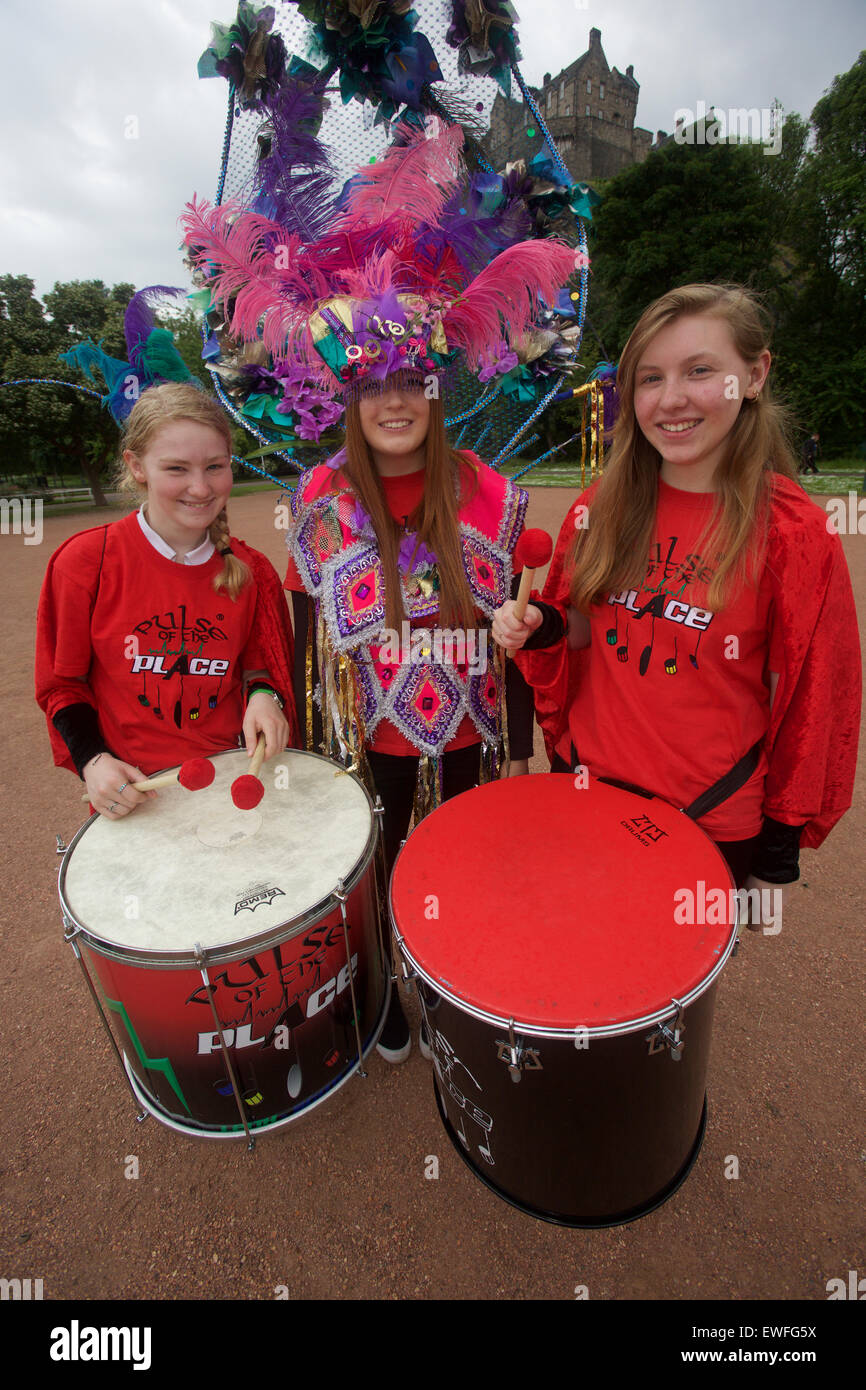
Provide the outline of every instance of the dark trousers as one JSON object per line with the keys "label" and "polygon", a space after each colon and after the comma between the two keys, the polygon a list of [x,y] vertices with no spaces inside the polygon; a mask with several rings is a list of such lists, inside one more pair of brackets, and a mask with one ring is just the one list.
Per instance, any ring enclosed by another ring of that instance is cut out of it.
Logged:
{"label": "dark trousers", "polygon": [[[727,861],[737,888],[743,886],[750,872],[755,850],[759,837],[755,836],[748,839],[730,842],[715,841],[717,847]],[[557,773],[570,772],[569,766],[560,755],[555,754],[550,770]]]}
{"label": "dark trousers", "polygon": [[[402,840],[406,839],[412,814],[419,757],[383,754],[367,749],[367,757],[384,810],[383,830],[386,870],[389,877]],[[479,780],[480,743],[444,753],[442,757],[443,785],[443,800],[447,800],[477,785]]]}

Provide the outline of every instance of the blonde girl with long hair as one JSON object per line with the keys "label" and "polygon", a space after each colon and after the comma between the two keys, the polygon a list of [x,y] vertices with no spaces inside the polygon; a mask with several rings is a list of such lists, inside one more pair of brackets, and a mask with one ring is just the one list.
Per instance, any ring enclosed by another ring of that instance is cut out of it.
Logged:
{"label": "blonde girl with long hair", "polygon": [[542,595],[517,623],[509,601],[496,613],[493,635],[517,657],[531,683],[554,771],[585,767],[590,774],[639,786],[687,810],[719,845],[739,886],[783,889],[798,878],[799,846],[817,847],[851,802],[859,711],[861,661],[850,582],[840,542],[823,511],[800,488],[781,410],[771,397],[768,336],[757,301],[742,287],[696,284],[675,289],[647,307],[624,347],[617,377],[620,405],[609,461],[599,482],[582,494],[567,515]]}
{"label": "blonde girl with long hair", "polygon": [[292,635],[278,577],[266,558],[231,536],[226,507],[233,483],[230,430],[221,407],[193,385],[166,384],[146,390],[131,411],[124,434],[119,484],[142,499],[139,509],[117,522],[84,531],[63,544],[50,559],[40,601],[37,626],[36,694],[47,718],[55,761],[82,776],[94,810],[114,821],[131,813],[148,795],[130,785],[161,768],[237,745],[240,736],[250,755],[262,733],[268,758],[298,738],[291,686]]}

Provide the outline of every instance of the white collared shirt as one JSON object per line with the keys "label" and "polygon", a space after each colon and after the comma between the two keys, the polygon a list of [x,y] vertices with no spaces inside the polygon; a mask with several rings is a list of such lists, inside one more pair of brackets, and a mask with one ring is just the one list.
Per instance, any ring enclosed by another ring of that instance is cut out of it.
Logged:
{"label": "white collared shirt", "polygon": [[175,553],[149,524],[144,513],[145,504],[142,504],[137,514],[139,524],[144,535],[151,545],[164,557],[181,564],[198,565],[206,563],[214,553],[215,547],[208,535],[199,547],[182,556]]}

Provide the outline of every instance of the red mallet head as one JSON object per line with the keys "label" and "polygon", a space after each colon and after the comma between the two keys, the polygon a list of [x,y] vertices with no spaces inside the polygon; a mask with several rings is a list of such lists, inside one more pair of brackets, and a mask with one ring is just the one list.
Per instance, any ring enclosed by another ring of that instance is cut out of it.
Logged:
{"label": "red mallet head", "polygon": [[264,794],[264,786],[258,778],[250,774],[243,774],[232,783],[231,790],[232,799],[237,809],[248,810],[255,808],[261,800]]}
{"label": "red mallet head", "polygon": [[183,763],[179,770],[178,780],[182,786],[189,790],[195,791],[205,788],[213,782],[215,775],[214,765],[209,760],[202,758],[194,758]]}
{"label": "red mallet head", "polygon": [[536,569],[546,564],[551,558],[553,551],[553,541],[551,536],[542,529],[526,529],[518,539],[514,554],[514,568]]}

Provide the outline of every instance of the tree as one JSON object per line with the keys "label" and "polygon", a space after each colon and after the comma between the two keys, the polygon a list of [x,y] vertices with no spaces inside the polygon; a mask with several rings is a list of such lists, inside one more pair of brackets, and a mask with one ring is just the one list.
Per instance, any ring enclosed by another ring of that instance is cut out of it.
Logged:
{"label": "tree", "polygon": [[866,436],[866,56],[864,52],[849,72],[835,78],[828,93],[816,104],[811,116],[812,143],[801,158],[791,194],[786,233],[793,260],[792,275],[779,294],[778,374],[804,430],[819,429],[825,453],[848,452]]}
{"label": "tree", "polygon": [[612,352],[619,353],[632,327],[646,306],[666,290],[691,282],[729,280],[766,291],[778,281],[774,262],[779,196],[764,178],[759,162],[764,157],[760,146],[700,143],[707,136],[703,121],[695,129],[695,144],[668,142],[639,165],[629,167],[610,182],[605,199],[594,214],[591,251],[593,263],[591,302],[593,322]]}
{"label": "tree", "polygon": [[[100,281],[58,283],[44,298],[44,307],[33,295],[33,282],[26,276],[0,278],[0,379],[41,378],[69,381],[93,387],[79,370],[59,360],[59,354],[87,337],[101,342],[108,354],[122,358],[127,355],[122,330],[124,309],[135,288],[123,282],[109,289]],[[100,478],[107,464],[117,455],[117,425],[94,397],[58,386],[31,385],[0,390],[0,449],[19,471],[48,472],[66,463],[86,477],[97,505],[106,505]]]}

